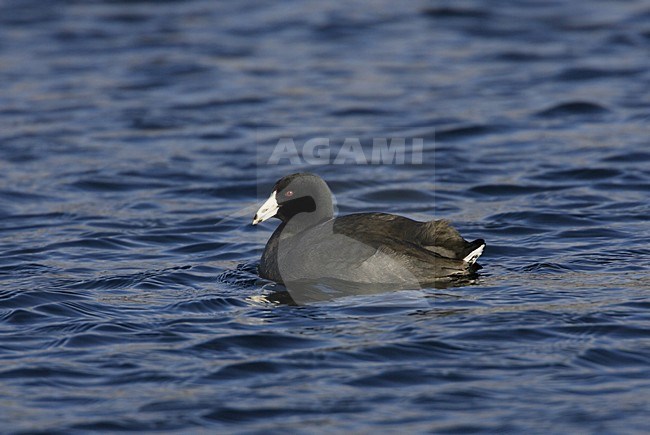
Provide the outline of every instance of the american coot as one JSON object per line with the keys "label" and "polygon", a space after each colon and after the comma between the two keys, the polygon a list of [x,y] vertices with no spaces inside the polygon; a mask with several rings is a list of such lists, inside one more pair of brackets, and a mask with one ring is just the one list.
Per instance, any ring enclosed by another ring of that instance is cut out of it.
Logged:
{"label": "american coot", "polygon": [[332,279],[361,284],[394,284],[400,287],[420,287],[437,282],[470,276],[480,268],[476,261],[483,251],[486,243],[481,238],[469,243],[445,220],[418,222],[405,217],[384,213],[362,213],[334,217],[331,191],[323,179],[316,175],[307,173],[296,173],[282,178],[276,183],[270,196],[257,212],[253,220],[253,226],[272,217],[280,219],[281,223],[269,240],[262,255],[259,271],[261,277],[286,285],[293,282],[316,281],[323,279]]}

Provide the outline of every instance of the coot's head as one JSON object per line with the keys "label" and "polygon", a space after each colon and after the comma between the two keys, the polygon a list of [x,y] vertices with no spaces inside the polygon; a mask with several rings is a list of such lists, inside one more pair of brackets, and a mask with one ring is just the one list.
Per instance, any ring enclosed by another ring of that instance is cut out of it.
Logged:
{"label": "coot's head", "polygon": [[313,224],[333,217],[333,208],[331,191],[323,179],[314,174],[306,173],[296,173],[284,177],[277,181],[270,196],[257,212],[251,224],[255,225],[268,219],[274,217],[286,222],[299,214],[307,223]]}

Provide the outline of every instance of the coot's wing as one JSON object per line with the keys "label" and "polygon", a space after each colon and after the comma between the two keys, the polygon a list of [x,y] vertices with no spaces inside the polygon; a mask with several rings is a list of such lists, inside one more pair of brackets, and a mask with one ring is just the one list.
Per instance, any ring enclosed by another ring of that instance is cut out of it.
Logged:
{"label": "coot's wing", "polygon": [[[380,213],[370,213],[344,216],[335,220],[334,229],[337,234],[344,234],[348,237],[376,249],[375,253],[363,262],[361,269],[367,270],[369,274],[384,275],[386,279],[408,275],[409,281],[414,277],[420,283],[433,281],[459,275],[464,275],[472,271],[470,267],[472,263],[464,261],[464,257],[460,257],[454,252],[447,255],[444,250],[432,249],[424,244],[433,239],[431,232],[425,233],[423,230],[427,224],[399,216]],[[458,238],[466,245],[470,245],[462,239],[455,230],[447,225],[448,228],[441,226],[436,229],[446,229],[440,234],[449,237],[458,244]],[[403,273],[402,269],[406,269],[408,274]]]}
{"label": "coot's wing", "polygon": [[[336,219],[334,227],[335,232],[340,233],[377,247],[393,244],[400,247],[402,241],[419,246],[446,258],[466,261],[472,265],[481,254],[485,244],[484,239],[478,239],[472,242],[466,241],[455,228],[453,228],[447,220],[435,220],[427,222],[420,222],[401,216],[383,213],[362,213],[343,216]],[[386,241],[390,239],[397,241],[391,243]]]}

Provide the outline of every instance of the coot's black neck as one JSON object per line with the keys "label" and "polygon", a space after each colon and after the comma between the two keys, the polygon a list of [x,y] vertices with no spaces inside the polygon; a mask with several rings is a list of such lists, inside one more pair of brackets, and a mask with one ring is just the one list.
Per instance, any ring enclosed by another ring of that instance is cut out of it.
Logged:
{"label": "coot's black neck", "polygon": [[278,217],[283,221],[282,226],[285,232],[288,231],[292,235],[319,224],[332,218],[334,214],[331,192],[327,191],[327,195],[319,194],[300,197],[286,204],[282,207]]}

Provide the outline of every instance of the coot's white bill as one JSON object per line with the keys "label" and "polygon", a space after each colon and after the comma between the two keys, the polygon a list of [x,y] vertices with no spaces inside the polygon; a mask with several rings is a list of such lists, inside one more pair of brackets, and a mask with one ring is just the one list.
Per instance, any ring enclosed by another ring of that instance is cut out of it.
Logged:
{"label": "coot's white bill", "polygon": [[276,197],[277,192],[275,190],[267,200],[260,208],[257,212],[252,222],[253,225],[257,225],[257,224],[273,217],[276,215],[279,209],[278,203]]}

